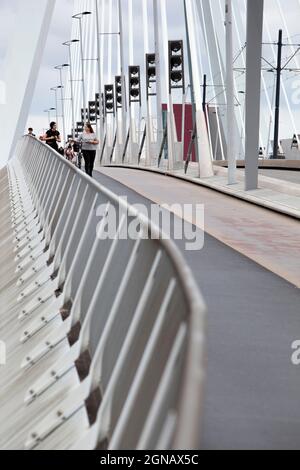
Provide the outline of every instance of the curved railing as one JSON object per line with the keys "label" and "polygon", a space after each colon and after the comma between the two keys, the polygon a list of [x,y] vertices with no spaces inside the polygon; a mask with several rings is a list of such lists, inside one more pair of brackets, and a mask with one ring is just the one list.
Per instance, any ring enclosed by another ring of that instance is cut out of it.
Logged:
{"label": "curved railing", "polygon": [[[204,304],[189,268],[173,242],[165,239],[159,229],[124,201],[80,171],[46,145],[35,139],[26,136],[19,143],[15,158],[1,174],[3,196],[0,200],[2,217],[1,232],[5,237],[0,246],[0,252],[8,264],[2,273],[0,295],[2,333],[0,337],[9,345],[8,364],[1,371],[1,380],[6,392],[5,406],[0,405],[0,417],[3,424],[0,434],[0,447],[4,449],[17,448],[38,449],[197,449],[200,443],[201,405],[202,401]],[[6,421],[8,410],[17,410],[15,415]],[[13,223],[13,235],[7,235],[7,229]],[[128,236],[134,226],[137,236]],[[7,202],[5,187],[10,196]]]}

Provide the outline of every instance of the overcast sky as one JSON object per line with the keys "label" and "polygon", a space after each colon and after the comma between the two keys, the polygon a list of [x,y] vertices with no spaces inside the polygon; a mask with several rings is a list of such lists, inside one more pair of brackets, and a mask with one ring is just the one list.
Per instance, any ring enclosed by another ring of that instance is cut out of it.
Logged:
{"label": "overcast sky", "polygon": [[[48,117],[43,112],[44,109],[55,106],[54,101],[54,94],[50,92],[50,88],[57,85],[59,80],[58,72],[54,70],[54,66],[67,62],[67,49],[60,44],[70,38],[71,24],[71,18],[73,11],[73,0],[56,0],[56,6],[54,16],[52,21],[49,35],[44,53],[39,75],[37,82],[29,118],[28,125],[31,125],[40,130],[48,125]],[[27,0],[0,0],[0,79],[3,72],[3,61],[11,33],[14,27],[15,13],[18,2]],[[36,0],[38,9],[39,0]]]}
{"label": "overcast sky", "polygon": [[[56,0],[56,7],[37,83],[28,123],[37,129],[37,132],[48,125],[48,117],[42,110],[55,106],[54,94],[49,91],[51,87],[58,85],[58,72],[54,70],[54,66],[63,63],[68,62],[67,51],[61,44],[71,37],[71,16],[73,12],[73,0]],[[281,26],[284,30],[284,37],[290,36],[296,43],[300,42],[300,28],[299,24],[300,12],[300,0],[265,0],[265,12],[270,24],[270,36],[274,41]],[[0,80],[1,78],[1,67],[8,42],[14,27],[14,13],[17,3],[24,0],[0,0]],[[168,16],[170,27],[170,37],[184,36],[184,26],[182,12],[182,0],[167,0],[168,8]],[[299,79],[296,75],[293,79],[291,72],[285,72],[283,77],[286,81],[288,94],[291,98]],[[290,134],[286,106],[283,98],[282,105],[281,124],[282,134]],[[296,99],[290,101],[300,133],[300,121],[299,104]],[[269,47],[264,45],[264,56],[275,62]],[[142,19],[136,17],[135,29],[142,34]],[[288,31],[285,30],[280,12],[280,5],[284,14],[288,27]],[[289,57],[290,51],[285,48],[284,57]],[[213,0],[214,5],[221,4],[223,0]],[[135,6],[139,5],[141,0],[133,0]],[[245,0],[234,0],[242,6]],[[265,29],[264,40],[270,40]],[[137,51],[141,45],[141,41],[137,40]],[[294,68],[297,65],[294,60],[291,64]],[[266,77],[270,84],[271,77]],[[300,53],[297,60],[300,64]],[[37,0],[37,9],[40,1]],[[141,11],[137,14],[141,16]]]}

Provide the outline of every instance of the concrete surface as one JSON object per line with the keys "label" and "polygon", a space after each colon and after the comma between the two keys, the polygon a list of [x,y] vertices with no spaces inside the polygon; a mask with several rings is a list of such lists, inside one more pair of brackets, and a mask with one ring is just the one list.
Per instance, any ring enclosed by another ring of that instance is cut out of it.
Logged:
{"label": "concrete surface", "polygon": [[261,175],[285,181],[297,184],[300,184],[300,170],[296,171],[286,170],[277,170],[261,169],[260,172]]}

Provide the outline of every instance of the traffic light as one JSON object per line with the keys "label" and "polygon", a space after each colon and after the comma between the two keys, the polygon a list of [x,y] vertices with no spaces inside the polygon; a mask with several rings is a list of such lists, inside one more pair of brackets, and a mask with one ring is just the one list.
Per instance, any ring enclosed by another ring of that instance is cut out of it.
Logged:
{"label": "traffic light", "polygon": [[140,67],[138,66],[129,66],[129,100],[130,104],[133,103],[139,103],[141,106],[141,88],[140,71]]}
{"label": "traffic light", "polygon": [[91,123],[95,123],[97,121],[96,108],[96,102],[94,101],[90,101],[89,104],[89,120]]}
{"label": "traffic light", "polygon": [[85,111],[82,107],[81,111],[81,115],[82,123],[88,122],[89,120],[89,111],[86,107]]}
{"label": "traffic light", "polygon": [[295,133],[292,140],[291,149],[293,148],[297,148],[298,150],[299,146],[299,135],[297,139],[297,135]]}
{"label": "traffic light", "polygon": [[95,98],[95,107],[96,119],[100,119],[100,94],[98,93],[96,93]]}
{"label": "traffic light", "polygon": [[115,107],[114,104],[114,89],[113,85],[105,85],[104,100],[105,110],[105,114],[114,114]]}
{"label": "traffic light", "polygon": [[115,79],[115,89],[116,109],[121,109],[122,107],[122,77],[120,76],[116,76]]}
{"label": "traffic light", "polygon": [[156,59],[156,55],[152,53],[153,54],[146,54],[146,69],[147,89],[147,99],[151,96],[156,96],[156,91],[153,91],[152,86],[152,85],[157,83]]}
{"label": "traffic light", "polygon": [[79,135],[77,134],[83,133],[84,129],[84,123],[82,122],[77,122],[76,131],[77,136]]}
{"label": "traffic light", "polygon": [[105,104],[104,93],[101,93],[101,99],[102,115],[104,121],[105,118]]}
{"label": "traffic light", "polygon": [[172,89],[185,89],[185,85],[184,62],[184,49],[182,39],[177,41],[169,41],[169,88],[170,94]]}

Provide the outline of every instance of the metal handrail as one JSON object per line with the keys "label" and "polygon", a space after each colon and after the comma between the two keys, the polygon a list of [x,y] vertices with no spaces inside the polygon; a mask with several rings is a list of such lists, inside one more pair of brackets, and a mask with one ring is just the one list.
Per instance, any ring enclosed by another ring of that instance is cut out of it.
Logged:
{"label": "metal handrail", "polygon": [[[177,408],[178,412],[178,421],[175,436],[171,446],[175,448],[197,449],[199,446],[200,434],[203,370],[204,317],[205,309],[204,302],[188,266],[174,243],[165,237],[161,230],[136,209],[78,169],[47,145],[32,137],[26,136],[19,145],[16,158],[20,163],[30,181],[38,181],[40,169],[33,161],[39,162],[39,157],[42,153],[48,165],[57,165],[57,173],[69,174],[68,181],[76,176],[77,180],[86,186],[87,190],[97,194],[101,194],[101,197],[114,205],[119,207],[127,213],[137,218],[142,228],[154,237],[156,242],[167,256],[172,266],[186,304],[188,308],[186,323],[188,328],[188,340],[183,369],[184,373],[180,393],[180,401]],[[27,166],[26,157],[34,154],[33,160]],[[14,168],[14,160],[10,166]]]}

